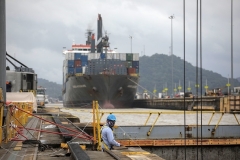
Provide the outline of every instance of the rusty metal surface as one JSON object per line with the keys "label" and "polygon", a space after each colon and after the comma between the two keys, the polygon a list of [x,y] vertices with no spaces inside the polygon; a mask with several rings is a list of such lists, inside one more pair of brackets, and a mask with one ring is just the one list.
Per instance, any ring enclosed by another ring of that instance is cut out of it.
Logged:
{"label": "rusty metal surface", "polygon": [[188,146],[207,145],[217,146],[216,145],[222,146],[231,145],[240,145],[240,139],[201,139],[185,139],[171,139],[151,140],[141,140],[137,139],[139,140],[119,140],[117,141],[126,146],[186,146],[184,145]]}

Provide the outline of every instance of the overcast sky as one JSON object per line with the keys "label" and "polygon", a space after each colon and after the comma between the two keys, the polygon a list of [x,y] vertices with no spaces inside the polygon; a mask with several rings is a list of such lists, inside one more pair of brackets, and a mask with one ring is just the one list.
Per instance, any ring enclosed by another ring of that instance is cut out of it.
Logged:
{"label": "overcast sky", "polygon": [[[38,77],[62,84],[62,63],[64,58],[62,54],[62,47],[70,49],[74,39],[76,44],[84,44],[86,40],[85,33],[87,29],[93,29],[96,34],[97,27],[97,15],[101,13],[103,21],[103,27],[109,34],[109,40],[112,49],[116,48],[119,53],[126,53],[131,51],[131,42],[129,36],[133,36],[132,43],[132,49],[134,53],[144,54],[144,45],[145,47],[145,55],[150,56],[156,53],[161,53],[169,55],[171,42],[171,21],[168,17],[174,14],[173,25],[173,54],[179,57],[183,58],[183,1],[179,0],[69,0],[26,0],[22,1],[16,0],[6,0],[6,17],[7,39],[7,52],[29,67],[34,69]],[[216,72],[225,77],[231,76],[231,0],[202,0],[202,38],[203,68],[209,70]],[[196,1],[192,0],[186,0],[186,60],[195,66],[196,62]],[[233,44],[234,78],[240,77],[240,11],[240,0],[233,0]]]}

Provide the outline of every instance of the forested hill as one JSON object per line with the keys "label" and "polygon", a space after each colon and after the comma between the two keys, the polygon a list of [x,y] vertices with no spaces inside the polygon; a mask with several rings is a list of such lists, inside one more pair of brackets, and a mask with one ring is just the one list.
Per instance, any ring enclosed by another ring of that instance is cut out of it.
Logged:
{"label": "forested hill", "polygon": [[46,88],[46,94],[50,97],[55,98],[59,98],[60,101],[62,98],[62,85],[58,84],[54,82],[51,82],[47,80],[40,78],[38,78],[38,86],[42,86],[42,87]]}
{"label": "forested hill", "polygon": [[[153,92],[153,91],[156,86],[157,93],[162,92],[163,88],[168,88],[168,93],[171,93],[172,79],[172,73],[171,56],[163,54],[155,54],[151,56],[144,56],[140,57],[140,70],[140,76],[139,83],[141,87],[138,87],[138,92],[142,92],[145,90],[141,88],[146,88],[149,92]],[[218,88],[222,88],[226,90],[226,83],[228,82],[227,78],[226,78],[215,72],[203,69],[202,72],[203,73],[202,80],[203,87],[207,84],[206,83],[206,78],[209,89]],[[177,89],[179,85],[179,80],[183,92],[184,69],[183,70],[184,65],[184,61],[178,57],[173,55],[173,88],[175,88],[175,83]],[[47,93],[50,97],[57,98],[62,97],[62,85],[40,78],[38,78],[38,86],[42,86],[47,88]],[[196,67],[186,61],[185,79],[186,78],[185,85],[186,83],[186,92],[189,85],[190,81],[190,87],[193,93],[195,93],[196,75]],[[234,86],[240,86],[240,77],[234,80]],[[201,83],[199,78],[199,84]],[[203,88],[204,92],[205,89]],[[200,72],[199,75],[200,78]]]}
{"label": "forested hill", "polygon": [[[141,86],[145,88],[151,92],[152,92],[156,86],[157,93],[162,92],[163,88],[168,88],[168,93],[171,93],[172,89],[172,65],[171,56],[163,54],[155,54],[151,56],[144,56],[140,57],[139,67],[140,73],[140,80],[139,82]],[[203,69],[202,72],[202,86],[204,87],[206,84],[206,79],[209,89],[217,88],[221,88],[226,89],[226,85],[228,81],[228,79],[215,72]],[[177,89],[179,85],[179,81],[183,92],[184,70],[184,60],[177,56],[173,55],[173,88],[175,88],[175,83]],[[186,61],[185,66],[185,78],[186,92],[190,82],[190,86],[191,90],[195,93],[196,75],[196,67]],[[236,79],[234,79],[234,86],[240,86],[240,82]],[[200,71],[198,75],[199,76],[199,80],[198,84],[201,84],[200,79]],[[143,89],[140,89],[138,91],[142,93]]]}

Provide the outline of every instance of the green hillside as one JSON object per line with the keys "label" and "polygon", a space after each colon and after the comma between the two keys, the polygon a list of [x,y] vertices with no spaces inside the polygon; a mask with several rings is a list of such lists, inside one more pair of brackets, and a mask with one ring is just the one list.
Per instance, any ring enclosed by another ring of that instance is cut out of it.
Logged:
{"label": "green hillside", "polygon": [[[168,94],[172,92],[172,65],[171,56],[163,54],[155,54],[151,56],[144,56],[140,57],[140,79],[139,84],[144,87],[151,92],[153,92],[155,85],[156,87],[157,93],[162,92],[163,88],[168,88]],[[226,83],[229,81],[224,77],[217,73],[203,69],[202,72],[202,81],[203,91],[205,90],[204,87],[206,84],[206,78],[209,89],[216,88],[222,88],[226,90]],[[173,55],[173,88],[175,88],[175,83],[178,90],[179,82],[180,80],[180,86],[182,87],[181,91],[183,91],[184,82],[184,61],[179,57]],[[196,81],[196,67],[186,61],[185,66],[185,78],[186,92],[190,81],[190,87],[192,92],[195,93],[196,89],[195,87]],[[240,86],[239,80],[235,79],[234,82],[235,86]],[[143,92],[143,88],[139,87],[139,92]],[[200,78],[199,79],[198,84],[201,84]],[[198,76],[200,76],[200,71]],[[199,90],[200,92],[200,87]]]}
{"label": "green hillside", "polygon": [[60,101],[62,98],[62,85],[58,84],[54,82],[51,82],[47,80],[40,78],[38,78],[38,86],[42,86],[42,87],[46,88],[46,94],[50,97],[55,98],[59,98]]}
{"label": "green hillside", "polygon": [[[168,94],[171,94],[172,90],[172,73],[171,56],[163,54],[155,54],[151,56],[144,56],[140,57],[140,76],[139,85],[142,87],[138,87],[138,92],[143,92],[146,88],[149,92],[153,92],[155,85],[156,87],[157,93],[162,92],[163,88],[168,88]],[[204,88],[206,84],[206,78],[209,89],[218,88],[222,88],[226,90],[227,88],[225,87],[228,79],[215,72],[203,69],[202,72],[203,76],[202,77],[202,83]],[[173,55],[173,89],[176,83],[176,88],[178,88],[180,80],[180,86],[182,87],[181,91],[183,91],[184,71],[184,61],[179,57]],[[62,93],[61,91],[62,85],[43,79],[39,78],[38,81],[38,86],[42,86],[47,88],[47,93],[50,97],[57,98],[61,97]],[[196,67],[186,61],[185,66],[186,70],[185,71],[185,78],[186,92],[190,81],[190,87],[192,92],[195,93],[196,89],[195,87],[196,81]],[[240,82],[236,79],[234,81],[235,86],[240,86]],[[199,77],[199,84],[201,83]],[[203,92],[206,90],[203,88]],[[200,78],[200,72],[199,75]],[[200,87],[199,90],[200,93]]]}

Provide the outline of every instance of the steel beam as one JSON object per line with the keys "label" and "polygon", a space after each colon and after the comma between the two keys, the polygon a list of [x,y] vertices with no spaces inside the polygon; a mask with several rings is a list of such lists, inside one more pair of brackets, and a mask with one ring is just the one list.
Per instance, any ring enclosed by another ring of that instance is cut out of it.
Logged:
{"label": "steel beam", "polygon": [[[66,142],[67,142],[71,140],[72,138],[72,136],[66,135],[62,135],[62,137],[65,143]],[[53,115],[53,119],[55,122],[56,123],[60,125],[62,125],[62,123],[60,119],[61,118]],[[59,127],[58,128],[61,133],[70,134],[70,132],[66,129]]]}
{"label": "steel beam", "polygon": [[90,160],[89,156],[85,153],[79,145],[78,143],[73,143],[74,142],[70,143],[66,143],[68,144],[68,148],[70,149],[71,154],[70,159],[73,160]]}
{"label": "steel beam", "polygon": [[[152,126],[123,126],[115,128],[114,127],[114,132],[116,139],[133,139],[131,140],[138,139],[165,139],[188,138],[197,138],[197,134],[198,135],[201,135],[201,126],[191,125],[193,126],[173,125],[158,125],[153,127],[150,135],[148,137],[148,133]],[[203,125],[202,128],[202,138],[206,138],[210,139],[215,138],[240,138],[240,126],[238,125],[219,125],[216,129],[216,125]],[[183,134],[186,132],[186,135]],[[197,133],[198,130],[198,134]]]}

